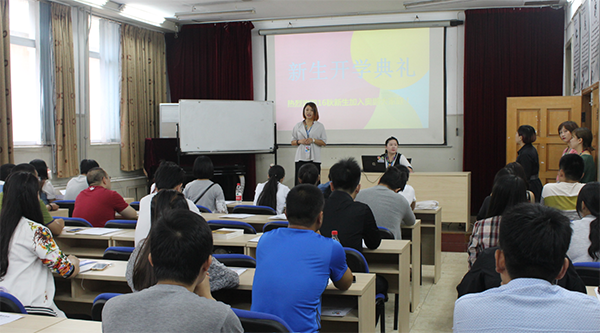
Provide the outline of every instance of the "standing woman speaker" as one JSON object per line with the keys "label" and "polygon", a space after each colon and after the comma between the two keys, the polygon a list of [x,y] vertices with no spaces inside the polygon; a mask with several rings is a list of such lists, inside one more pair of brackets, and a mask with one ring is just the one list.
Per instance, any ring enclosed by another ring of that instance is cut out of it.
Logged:
{"label": "standing woman speaker", "polygon": [[303,116],[304,120],[296,124],[292,131],[292,138],[291,145],[298,146],[295,157],[295,185],[298,185],[298,171],[304,164],[314,164],[318,169],[320,175],[321,167],[321,148],[326,145],[327,138],[325,129],[322,123],[318,122],[319,116],[318,110],[316,104],[312,102],[307,102],[303,109]]}

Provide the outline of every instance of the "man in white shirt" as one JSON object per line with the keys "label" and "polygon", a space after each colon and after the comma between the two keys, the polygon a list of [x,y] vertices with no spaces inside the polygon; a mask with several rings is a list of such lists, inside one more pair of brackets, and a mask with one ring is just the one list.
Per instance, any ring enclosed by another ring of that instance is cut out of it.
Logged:
{"label": "man in white shirt", "polygon": [[558,183],[547,183],[543,188],[541,195],[541,204],[561,210],[570,220],[578,220],[579,218],[576,208],[577,198],[580,190],[585,184],[579,183],[584,171],[584,161],[578,154],[566,154],[560,159],[559,164]]}
{"label": "man in white shirt", "polygon": [[65,193],[64,200],[75,200],[80,192],[84,190],[89,187],[87,180],[87,175],[88,171],[95,167],[99,167],[99,164],[95,160],[91,159],[83,159],[80,163],[80,170],[81,174],[77,176],[72,178],[67,184]]}
{"label": "man in white shirt", "polygon": [[[151,225],[151,206],[152,198],[160,191],[164,189],[172,189],[181,192],[182,190],[185,172],[181,167],[174,163],[169,161],[163,161],[155,173],[155,182],[157,191],[148,195],[147,195],[140,200],[138,220],[135,231],[135,245],[137,246],[139,242],[147,237],[150,231]],[[200,211],[192,201],[186,198],[190,210],[200,215]]]}
{"label": "man in white shirt", "polygon": [[[416,193],[414,189],[411,185],[406,184],[403,190],[399,191],[398,194],[403,196],[406,199],[410,206],[411,210],[415,210],[416,200]],[[406,181],[407,183],[410,175],[410,171],[407,166],[401,165],[397,165],[396,168],[398,168],[402,173],[406,175]]]}

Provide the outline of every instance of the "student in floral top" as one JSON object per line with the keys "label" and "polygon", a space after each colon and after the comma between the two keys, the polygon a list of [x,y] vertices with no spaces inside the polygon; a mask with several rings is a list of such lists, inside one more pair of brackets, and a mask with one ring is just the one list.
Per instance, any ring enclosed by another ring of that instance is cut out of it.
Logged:
{"label": "student in floral top", "polygon": [[79,260],[74,256],[67,256],[61,252],[54,240],[51,231],[46,227],[42,225],[43,219],[38,199],[39,181],[35,175],[25,172],[12,172],[8,178],[3,189],[4,194],[0,216],[0,274],[0,286],[19,299],[29,314],[42,314],[65,317],[64,313],[55,306],[54,301],[55,287],[52,273],[56,273],[66,278],[73,277],[79,273]]}

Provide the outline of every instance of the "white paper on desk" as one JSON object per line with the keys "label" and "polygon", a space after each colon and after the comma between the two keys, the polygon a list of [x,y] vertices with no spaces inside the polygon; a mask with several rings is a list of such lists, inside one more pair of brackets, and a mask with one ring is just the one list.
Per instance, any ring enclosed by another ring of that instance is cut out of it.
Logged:
{"label": "white paper on desk", "polygon": [[7,324],[23,317],[24,316],[13,313],[0,312],[0,325],[2,325]]}
{"label": "white paper on desk", "polygon": [[229,214],[225,215],[219,216],[219,218],[225,218],[240,219],[244,219],[249,217],[256,216],[253,214]]}
{"label": "white paper on desk", "polygon": [[84,235],[103,235],[114,232],[118,231],[122,231],[124,229],[112,228],[91,228],[76,232],[75,234]]}
{"label": "white paper on desk", "polygon": [[437,209],[439,206],[439,202],[438,202],[434,200],[428,200],[426,201],[422,201],[416,202],[415,206],[415,210],[421,209],[424,210],[430,210]]}
{"label": "white paper on desk", "polygon": [[91,269],[96,263],[96,261],[90,260],[81,260],[79,266],[80,271],[78,272],[82,273],[91,270]]}
{"label": "white paper on desk", "polygon": [[232,204],[237,202],[235,200],[231,201],[227,201],[227,199],[225,202],[227,205]]}
{"label": "white paper on desk", "polygon": [[271,220],[287,220],[287,216],[284,214],[279,214],[277,215],[275,215],[268,218]]}
{"label": "white paper on desk", "polygon": [[261,235],[258,236],[249,240],[249,242],[258,242],[260,239]]}
{"label": "white paper on desk", "polygon": [[238,277],[239,276],[247,270],[247,268],[235,267],[227,267],[231,270],[237,273]]}
{"label": "white paper on desk", "polygon": [[322,306],[321,312],[321,316],[339,317],[343,317],[347,315],[352,309],[353,308],[343,308],[327,306]]}

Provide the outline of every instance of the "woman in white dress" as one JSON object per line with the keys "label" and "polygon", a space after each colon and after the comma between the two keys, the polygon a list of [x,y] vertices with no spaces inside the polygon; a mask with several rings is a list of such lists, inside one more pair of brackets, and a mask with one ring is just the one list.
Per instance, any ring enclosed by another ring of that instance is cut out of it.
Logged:
{"label": "woman in white dress", "polygon": [[305,164],[313,163],[317,167],[320,174],[321,166],[321,148],[326,146],[327,137],[323,124],[319,122],[319,113],[316,104],[312,102],[307,102],[303,109],[303,116],[304,120],[296,124],[292,131],[292,137],[291,146],[298,146],[295,157],[295,185],[298,185],[298,170]]}
{"label": "woman in white dress", "polygon": [[270,168],[268,173],[269,179],[266,183],[258,183],[255,192],[254,205],[267,206],[272,208],[277,211],[277,214],[283,214],[286,202],[286,197],[290,190],[286,185],[280,184],[285,175],[285,171],[283,167],[279,165],[275,165]]}

